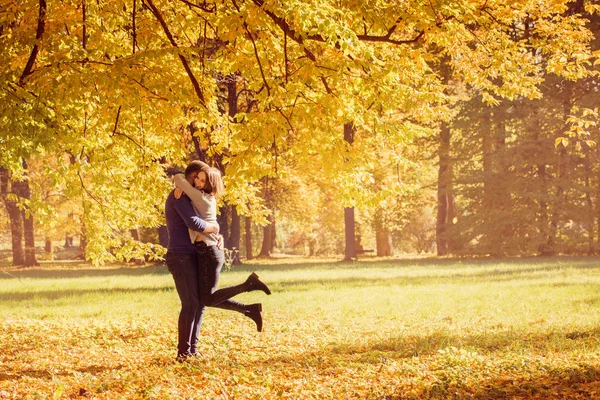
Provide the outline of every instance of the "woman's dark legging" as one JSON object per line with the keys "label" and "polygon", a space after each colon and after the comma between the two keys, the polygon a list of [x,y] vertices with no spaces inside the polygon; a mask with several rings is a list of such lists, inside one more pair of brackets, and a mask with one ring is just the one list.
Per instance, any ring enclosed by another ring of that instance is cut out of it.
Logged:
{"label": "woman's dark legging", "polygon": [[246,305],[230,299],[241,293],[248,292],[251,288],[247,281],[241,284],[220,289],[216,289],[224,262],[224,252],[216,246],[207,246],[204,242],[196,243],[198,254],[198,261],[200,289],[200,302],[205,306],[213,307],[237,311],[244,314],[247,310]]}

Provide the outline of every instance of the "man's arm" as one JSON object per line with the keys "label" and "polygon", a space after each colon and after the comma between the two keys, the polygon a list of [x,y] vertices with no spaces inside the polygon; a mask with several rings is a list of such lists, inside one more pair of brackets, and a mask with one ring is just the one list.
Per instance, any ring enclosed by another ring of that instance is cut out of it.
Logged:
{"label": "man's arm", "polygon": [[181,198],[175,200],[175,207],[177,211],[184,221],[188,228],[199,232],[210,233],[219,233],[219,228],[218,224],[213,223],[209,223],[197,216],[188,197],[182,196]]}
{"label": "man's arm", "polygon": [[200,190],[195,188],[188,182],[183,174],[178,174],[173,177],[173,180],[176,186],[177,187],[183,190],[186,195],[191,199],[193,203],[202,203],[204,200],[203,194]]}

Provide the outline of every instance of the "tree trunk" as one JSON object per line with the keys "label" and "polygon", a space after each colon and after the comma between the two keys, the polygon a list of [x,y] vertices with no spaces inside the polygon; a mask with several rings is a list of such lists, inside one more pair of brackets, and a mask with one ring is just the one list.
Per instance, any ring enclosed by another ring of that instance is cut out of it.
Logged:
{"label": "tree trunk", "polygon": [[590,217],[588,220],[586,217],[586,223],[588,234],[588,255],[592,255],[595,253],[594,248],[595,225],[594,216],[595,215],[594,204],[591,194],[592,190],[591,183],[591,175],[592,175],[590,159],[590,151],[589,146],[585,146],[584,157],[584,166],[585,176],[584,180],[585,188],[585,197],[588,210]]}
{"label": "tree trunk", "polygon": [[484,213],[492,207],[494,191],[493,182],[493,154],[494,148],[492,128],[492,117],[490,109],[486,105],[482,104],[483,108],[482,113],[483,114],[482,119],[483,122],[481,131],[482,137],[482,155],[483,177],[483,209]]}
{"label": "tree trunk", "polygon": [[536,100],[532,104],[527,106],[532,116],[534,116],[534,125],[531,129],[535,132],[533,136],[537,149],[542,149],[535,154],[536,163],[537,181],[536,185],[540,188],[537,212],[533,209],[532,211],[536,212],[537,229],[539,233],[538,245],[537,250],[540,255],[546,255],[548,250],[547,245],[549,238],[549,219],[547,198],[548,196],[547,165],[542,156],[544,152],[544,144],[539,135],[542,124],[541,119],[540,108]]}
{"label": "tree trunk", "polygon": [[[139,231],[137,228],[133,228],[129,230],[132,237],[132,239],[138,242],[140,242],[140,236]],[[143,258],[136,258],[132,260],[136,265],[144,265],[145,263],[145,259]]]}
{"label": "tree trunk", "polygon": [[438,180],[437,195],[438,199],[436,225],[436,240],[437,254],[441,256],[449,254],[451,250],[448,228],[452,225],[455,216],[453,186],[452,183],[452,175],[450,153],[450,145],[451,133],[449,125],[443,122],[440,131],[440,140],[438,153],[439,161]]}
{"label": "tree trunk", "polygon": [[35,252],[35,245],[34,226],[33,215],[26,216],[26,211],[24,210],[22,211],[23,217],[23,221],[25,244],[25,262],[24,266],[29,267],[34,266],[38,266],[39,264],[36,259]]}
{"label": "tree trunk", "polygon": [[231,222],[229,243],[230,247],[228,248],[233,252],[232,257],[232,261],[233,265],[237,265],[241,264],[239,252],[240,248],[241,224],[240,217],[237,211],[237,206],[232,206]]}
{"label": "tree trunk", "polygon": [[[443,121],[440,128],[440,140],[438,152],[439,163],[437,189],[437,201],[436,232],[436,242],[437,254],[441,256],[449,254],[452,250],[451,241],[449,235],[449,228],[454,223],[455,209],[452,176],[452,169],[450,152],[451,132],[449,124]],[[443,60],[440,67],[440,75],[444,84],[448,85],[452,72],[447,60]]]}
{"label": "tree trunk", "polygon": [[376,246],[377,256],[392,256],[392,244],[390,232],[386,228],[381,230],[376,231]]}
{"label": "tree trunk", "polygon": [[[87,258],[86,257],[87,237],[86,231],[86,227],[84,222],[82,219],[81,223],[81,227],[80,242],[79,247],[81,254],[80,252],[80,257],[83,259]],[[85,213],[86,209],[84,206],[84,211]]]}
{"label": "tree trunk", "polygon": [[392,246],[391,235],[388,229],[384,226],[384,222],[380,211],[375,213],[374,224],[375,231],[376,235],[376,252],[377,256],[392,256]]}
{"label": "tree trunk", "polygon": [[219,215],[217,217],[217,222],[219,225],[220,230],[219,232],[223,237],[223,246],[228,249],[230,249],[229,238],[229,215],[231,206],[226,204],[220,207],[219,211]]}
{"label": "tree trunk", "polygon": [[245,217],[245,239],[246,255],[246,259],[249,260],[253,259],[253,250],[252,245],[253,247],[252,236],[252,221],[251,217]]}
{"label": "tree trunk", "polygon": [[270,251],[271,255],[273,253],[277,243],[277,225],[275,215],[273,215],[273,218],[271,226],[271,236],[270,247]]}
{"label": "tree trunk", "polygon": [[[510,156],[506,147],[506,122],[507,114],[506,105],[500,105],[495,108],[494,117],[494,123],[493,128],[495,140],[494,163],[494,181],[498,183],[494,191],[494,196],[498,205],[499,212],[503,215],[512,207],[511,203],[510,166],[509,164]],[[508,231],[504,232],[505,238],[513,233]]]}
{"label": "tree trunk", "polygon": [[[354,207],[345,207],[344,210],[345,232],[345,253],[344,260],[349,261],[357,257],[355,239],[355,226]],[[352,122],[344,124],[344,140],[348,143],[349,147],[353,144],[356,131],[354,124]]]}
{"label": "tree trunk", "polygon": [[23,265],[25,258],[24,259],[23,240],[23,232],[21,214],[17,206],[16,202],[8,198],[10,192],[9,187],[9,172],[4,168],[0,166],[0,195],[10,220],[10,226],[11,232],[13,265]]}
{"label": "tree trunk", "polygon": [[52,240],[50,238],[46,238],[45,241],[45,247],[44,245],[45,252],[45,256],[47,260],[53,260],[53,256],[54,248]]}
{"label": "tree trunk", "polygon": [[[24,250],[24,259],[23,266],[28,267],[40,265],[39,264],[36,259],[35,252],[35,240],[33,214],[28,204],[20,211],[22,220],[24,241],[25,245]],[[21,198],[30,201],[31,199],[31,192],[27,175],[25,180],[20,182],[13,182],[13,191]],[[24,169],[27,170],[27,165],[24,160],[22,161]]]}
{"label": "tree trunk", "polygon": [[24,235],[23,227],[22,214],[14,201],[6,201],[5,204],[10,220],[10,224],[12,240],[12,247],[13,265],[23,266],[26,265],[25,260],[25,253],[23,245],[23,233]]}
{"label": "tree trunk", "polygon": [[316,251],[316,239],[311,237],[311,238],[308,239],[309,257],[311,257],[315,255]]}
{"label": "tree trunk", "polygon": [[[552,254],[557,254],[559,245],[557,242],[559,231],[559,226],[563,216],[563,211],[567,202],[565,187],[568,179],[569,157],[567,150],[565,146],[559,145],[558,168],[556,190],[556,200],[552,206],[552,212],[550,220],[550,230],[549,239],[547,245]],[[574,83],[570,81],[563,81],[563,94],[562,98],[563,114],[565,125],[561,132],[567,131],[569,127],[566,121],[571,113],[571,109],[573,102]]]}
{"label": "tree trunk", "polygon": [[73,236],[70,236],[66,235],[65,238],[64,246],[65,248],[69,248],[73,247]]}
{"label": "tree trunk", "polygon": [[274,217],[272,214],[267,218],[270,223],[263,228],[263,238],[261,250],[258,257],[269,257],[271,254],[273,239],[273,232],[272,225],[274,222]]}
{"label": "tree trunk", "polygon": [[355,222],[354,207],[345,207],[344,210],[345,232],[345,255],[344,260],[349,261],[357,257],[356,249],[355,234]]}

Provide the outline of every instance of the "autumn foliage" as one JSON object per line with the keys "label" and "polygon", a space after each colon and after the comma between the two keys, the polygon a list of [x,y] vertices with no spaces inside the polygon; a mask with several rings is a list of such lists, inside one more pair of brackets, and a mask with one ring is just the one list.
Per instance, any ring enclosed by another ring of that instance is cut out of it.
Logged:
{"label": "autumn foliage", "polygon": [[[170,275],[163,266],[143,268],[117,268],[57,267],[25,271],[5,268],[0,277],[0,399],[42,398],[109,399],[241,398],[245,399],[316,398],[418,399],[445,398],[589,399],[599,397],[600,366],[598,356],[598,308],[596,288],[599,275],[596,258],[547,258],[538,260],[474,261],[402,260],[353,264],[321,263],[252,265],[275,291],[264,303],[265,331],[257,334],[251,321],[241,316],[210,308],[206,313],[199,346],[202,357],[183,364],[175,363],[176,321],[179,305]],[[223,283],[238,281],[248,270],[226,272]]]}

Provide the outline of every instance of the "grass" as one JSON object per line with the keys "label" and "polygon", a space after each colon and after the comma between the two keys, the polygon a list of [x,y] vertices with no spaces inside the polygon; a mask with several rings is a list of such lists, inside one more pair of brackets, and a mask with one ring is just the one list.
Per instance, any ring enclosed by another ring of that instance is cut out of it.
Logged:
{"label": "grass", "polygon": [[176,320],[179,304],[171,277],[164,266],[94,268],[79,264],[51,265],[29,270],[4,268],[0,273],[0,398],[157,398],[239,399],[254,398],[376,398],[380,399],[429,398],[600,398],[600,257],[475,260],[428,259],[363,261],[356,263],[283,261],[240,266],[223,274],[221,286],[242,282],[250,271],[256,271],[273,291],[272,297],[256,292],[238,296],[244,302],[263,302],[265,332],[258,334],[251,321],[238,314],[216,309],[206,310],[199,347],[204,357],[186,364],[175,364]]}

